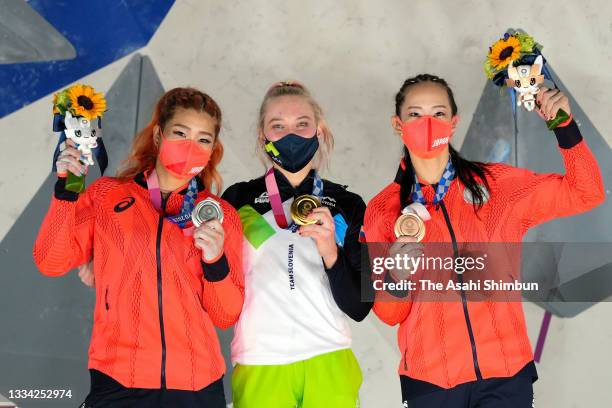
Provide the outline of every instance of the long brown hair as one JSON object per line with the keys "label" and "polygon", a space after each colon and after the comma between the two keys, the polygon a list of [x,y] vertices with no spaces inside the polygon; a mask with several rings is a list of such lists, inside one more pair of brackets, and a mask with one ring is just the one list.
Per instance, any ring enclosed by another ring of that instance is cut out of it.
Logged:
{"label": "long brown hair", "polygon": [[154,130],[157,125],[163,129],[178,108],[193,109],[199,112],[206,112],[216,121],[214,146],[209,162],[205,168],[199,175],[206,188],[212,191],[212,188],[218,194],[222,188],[222,179],[217,169],[223,155],[223,146],[219,138],[222,121],[222,113],[217,103],[208,95],[194,88],[174,88],[164,94],[157,103],[151,120],[147,126],[139,132],[133,140],[129,156],[122,164],[117,174],[118,179],[128,180],[143,172],[152,170],[155,166],[159,150],[154,139]]}
{"label": "long brown hair", "polygon": [[[465,187],[472,194],[474,211],[476,212],[482,207],[485,202],[485,193],[480,189],[479,182],[490,192],[490,187],[486,176],[489,172],[486,163],[467,160],[455,149],[449,143],[449,151],[450,157],[458,178]],[[445,80],[437,76],[429,74],[419,74],[419,75],[406,79],[395,97],[395,113],[399,117],[403,105],[407,94],[411,87],[420,83],[429,82],[437,84],[443,87],[446,91],[450,102],[451,110],[453,116],[457,114],[458,108],[454,96],[453,91]],[[400,184],[400,201],[402,206],[406,205],[409,201],[414,182],[414,170],[408,150],[405,146],[403,149],[403,159],[405,167]]]}

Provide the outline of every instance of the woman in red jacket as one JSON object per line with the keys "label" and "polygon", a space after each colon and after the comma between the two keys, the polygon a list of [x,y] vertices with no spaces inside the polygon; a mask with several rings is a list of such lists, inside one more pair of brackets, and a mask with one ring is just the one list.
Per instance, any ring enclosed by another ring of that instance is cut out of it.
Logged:
{"label": "woman in red jacket", "polygon": [[[445,81],[435,76],[424,74],[406,80],[397,95],[392,125],[405,144],[404,155],[395,180],[367,204],[363,230],[368,242],[394,242],[390,252],[417,256],[416,238],[395,238],[394,225],[402,211],[417,211],[427,228],[422,242],[446,242],[452,244],[454,256],[458,256],[458,243],[475,242],[519,243],[529,228],[554,218],[584,212],[600,204],[605,195],[599,169],[576,124],[571,118],[555,130],[567,174],[540,174],[502,164],[487,164],[468,161],[448,144],[458,120],[453,93]],[[399,324],[398,339],[401,355],[399,370],[404,405],[411,408],[428,407],[531,407],[533,399],[532,383],[537,377],[520,302],[468,301],[464,290],[457,290],[458,302],[411,301],[407,291],[380,291],[376,293],[374,312],[388,325]],[[542,88],[536,99],[541,106],[538,113],[544,119],[555,117],[560,108],[571,114],[568,98],[559,90]],[[402,280],[401,272],[394,270],[384,275],[384,281],[390,284]],[[462,274],[452,272],[455,281],[463,283]]]}
{"label": "woman in red jacket", "polygon": [[[239,217],[233,208],[209,191],[214,185],[219,190],[221,179],[216,169],[224,151],[219,138],[222,111],[211,97],[193,88],[176,88],[166,93],[158,102],[151,123],[135,137],[129,158],[117,177],[101,177],[79,195],[65,190],[65,173],[82,174],[86,168],[78,161],[80,153],[70,144],[57,159],[58,179],[49,210],[44,220],[34,247],[34,259],[42,274],[57,277],[93,258],[96,293],[93,330],[89,353],[91,391],[82,407],[225,407],[222,379],[225,368],[214,326],[226,328],[234,324],[242,309],[244,288],[241,266],[242,231]],[[194,227],[190,220],[193,207],[205,198],[218,202],[224,216]]]}

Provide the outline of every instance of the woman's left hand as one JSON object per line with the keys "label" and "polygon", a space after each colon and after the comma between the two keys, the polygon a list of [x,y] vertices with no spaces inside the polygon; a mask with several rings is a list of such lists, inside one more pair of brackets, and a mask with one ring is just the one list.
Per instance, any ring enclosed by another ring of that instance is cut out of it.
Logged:
{"label": "woman's left hand", "polygon": [[541,87],[536,97],[536,100],[540,106],[536,111],[540,117],[547,121],[556,117],[558,111],[561,109],[565,111],[569,116],[571,113],[570,106],[568,97],[563,92],[558,89],[549,89],[545,87]]}
{"label": "woman's left hand", "polygon": [[95,287],[95,277],[93,267],[93,259],[91,261],[85,264],[78,266],[78,275],[82,282],[87,286],[92,288]]}
{"label": "woman's left hand", "polygon": [[206,264],[217,259],[222,255],[224,246],[224,230],[222,225],[217,218],[204,223],[198,227],[194,229],[193,237],[195,246],[202,251],[202,259]]}
{"label": "woman's left hand", "polygon": [[316,220],[317,224],[305,225],[300,227],[299,234],[304,237],[311,237],[315,242],[320,255],[323,259],[326,268],[331,268],[337,260],[338,250],[335,240],[335,224],[328,207],[317,207],[308,215],[307,219],[312,220]]}

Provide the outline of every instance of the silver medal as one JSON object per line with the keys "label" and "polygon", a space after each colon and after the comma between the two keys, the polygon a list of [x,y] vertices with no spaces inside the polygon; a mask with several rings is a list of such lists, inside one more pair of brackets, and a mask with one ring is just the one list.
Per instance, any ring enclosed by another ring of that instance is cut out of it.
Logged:
{"label": "silver medal", "polygon": [[223,212],[221,207],[219,203],[215,200],[211,198],[206,198],[198,203],[195,207],[192,213],[192,219],[193,223],[196,228],[208,221],[212,219],[218,219],[221,223],[223,220]]}

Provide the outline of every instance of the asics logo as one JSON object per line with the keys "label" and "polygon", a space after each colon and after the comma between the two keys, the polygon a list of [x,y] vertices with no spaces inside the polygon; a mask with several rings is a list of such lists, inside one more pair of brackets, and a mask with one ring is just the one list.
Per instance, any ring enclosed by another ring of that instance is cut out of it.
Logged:
{"label": "asics logo", "polygon": [[119,213],[124,211],[133,205],[135,201],[134,197],[128,196],[123,199],[118,203],[116,204],[114,208],[114,212]]}

